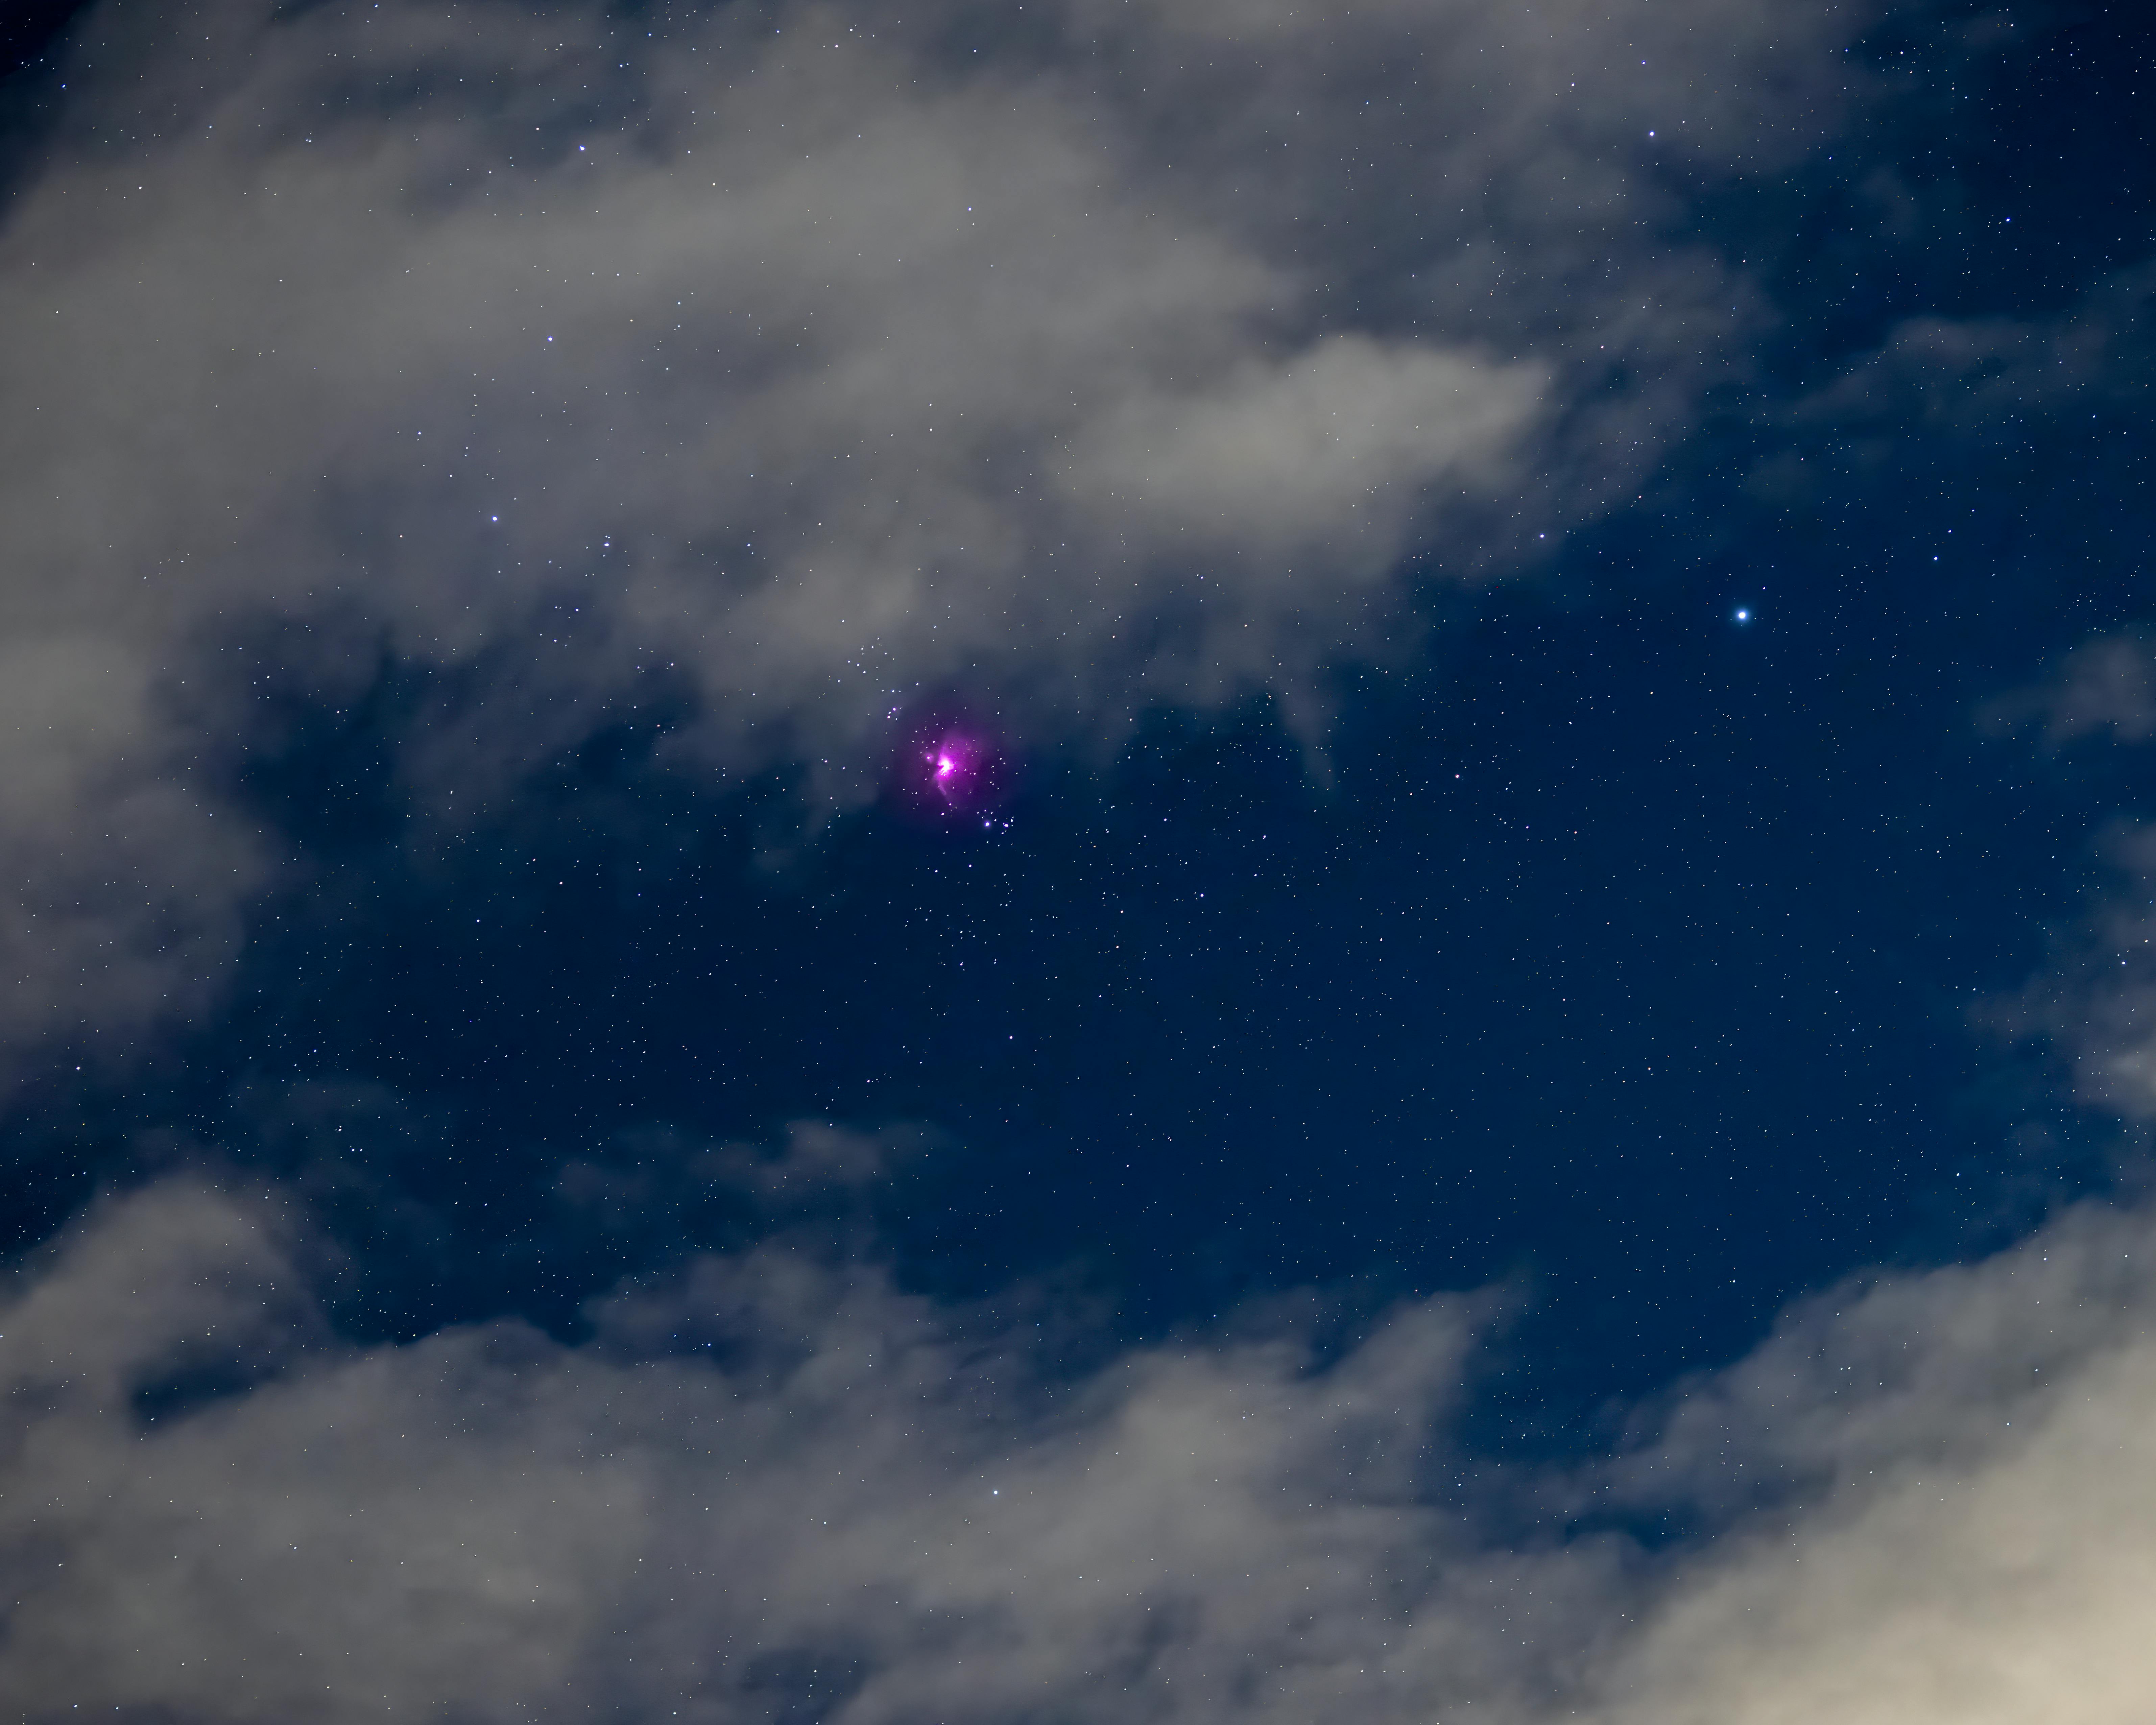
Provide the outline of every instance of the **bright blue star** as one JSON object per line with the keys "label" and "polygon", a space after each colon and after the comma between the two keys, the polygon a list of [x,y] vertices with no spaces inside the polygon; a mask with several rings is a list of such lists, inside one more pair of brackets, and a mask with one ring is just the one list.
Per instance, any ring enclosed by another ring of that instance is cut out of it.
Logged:
{"label": "bright blue star", "polygon": [[1740,608],[1734,612],[1734,620],[1740,624],[1748,624],[1751,619],[1752,614],[1748,608]]}

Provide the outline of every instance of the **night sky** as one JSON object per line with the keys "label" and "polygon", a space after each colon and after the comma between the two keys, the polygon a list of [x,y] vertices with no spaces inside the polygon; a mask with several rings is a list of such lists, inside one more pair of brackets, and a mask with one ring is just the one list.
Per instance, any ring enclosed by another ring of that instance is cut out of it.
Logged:
{"label": "night sky", "polygon": [[0,1686],[28,1719],[923,1721],[2133,1721],[2156,1703],[2140,1611],[2156,1553],[2156,1214],[2144,1195],[2156,1101],[2156,612],[2145,596],[2156,327],[2156,39],[2133,8],[1612,0],[1605,6],[1068,0],[1045,7],[157,5],[18,8],[0,95],[2,521],[0,1222],[14,1276],[0,1311]]}

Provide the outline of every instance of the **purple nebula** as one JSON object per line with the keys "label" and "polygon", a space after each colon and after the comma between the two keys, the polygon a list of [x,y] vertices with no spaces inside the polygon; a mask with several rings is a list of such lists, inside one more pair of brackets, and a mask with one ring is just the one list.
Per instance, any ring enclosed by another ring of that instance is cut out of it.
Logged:
{"label": "purple nebula", "polygon": [[1010,775],[1008,755],[983,726],[939,714],[907,726],[891,771],[891,785],[893,800],[909,814],[940,824],[963,819],[987,817],[1001,803],[1008,791]]}

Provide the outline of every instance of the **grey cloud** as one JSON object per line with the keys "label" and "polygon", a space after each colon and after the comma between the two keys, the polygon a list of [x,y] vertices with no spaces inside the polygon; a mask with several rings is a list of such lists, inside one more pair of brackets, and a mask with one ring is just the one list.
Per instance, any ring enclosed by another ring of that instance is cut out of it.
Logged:
{"label": "grey cloud", "polygon": [[2156,1012],[2156,915],[2152,915],[2148,884],[2156,875],[2156,833],[2145,825],[2120,824],[2105,835],[2102,849],[2126,890],[2112,889],[2095,896],[2086,915],[2061,932],[2046,964],[2015,998],[1994,1003],[1987,1015],[2010,1036],[2046,1040],[2069,1070],[2076,1101],[2139,1123],[2156,1117],[2156,1034],[2152,1034],[2152,1012]]}
{"label": "grey cloud", "polygon": [[[1428,1589],[1430,1517],[1409,1497],[1416,1430],[1450,1386],[1468,1321],[1446,1303],[1403,1313],[1381,1338],[1317,1378],[1286,1342],[1136,1354],[1064,1397],[1029,1381],[1020,1343],[896,1293],[874,1271],[772,1249],[698,1266],[675,1288],[603,1307],[596,1343],[567,1351],[510,1326],[441,1335],[410,1348],[323,1354],[247,1394],[146,1428],[115,1384],[159,1340],[249,1322],[244,1297],[167,1322],[167,1291],[222,1287],[264,1250],[238,1225],[143,1272],[123,1244],[216,1205],[180,1187],[139,1198],[90,1230],[36,1296],[70,1334],[80,1375],[14,1399],[6,1543],[26,1579],[0,1661],[0,1681],[33,1707],[167,1707],[201,1718],[352,1717],[378,1711],[485,1718],[604,1702],[630,1715],[737,1719],[810,1712],[819,1681],[848,1717],[1006,1717],[1044,1709],[1125,1717],[1137,1682],[1156,1714],[1182,1704],[1288,1715],[1358,1685],[1355,1667],[1380,1655],[1404,1597]],[[638,1358],[654,1338],[676,1356]]]}
{"label": "grey cloud", "polygon": [[1378,579],[1397,558],[1422,488],[1450,473],[1486,487],[1503,478],[1521,428],[1532,424],[1548,380],[1531,369],[1382,345],[1363,336],[1327,337],[1293,368],[1253,367],[1197,398],[1135,396],[1085,434],[1065,476],[1080,499],[1116,509],[1168,535],[1186,535],[1198,553],[1232,550],[1284,566],[1299,557],[1320,581]]}
{"label": "grey cloud", "polygon": [[939,1135],[918,1126],[892,1127],[870,1132],[803,1120],[791,1123],[778,1148],[750,1142],[701,1143],[674,1131],[646,1129],[624,1135],[605,1158],[577,1158],[567,1163],[553,1182],[560,1224],[629,1237],[670,1218],[701,1241],[728,1237],[721,1230],[762,1233],[780,1220],[805,1230],[812,1220],[851,1237],[870,1224],[875,1198],[934,1149]]}
{"label": "grey cloud", "polygon": [[1830,130],[1856,80],[1841,54],[1861,8],[1493,8],[1422,0],[1363,8],[1075,4],[1029,11],[733,7],[646,38],[585,8],[287,9],[232,0],[201,12],[93,12],[50,162],[18,195],[0,243],[0,317],[38,336],[0,352],[5,803],[14,1043],[63,1019],[127,1036],[204,1008],[273,849],[208,792],[196,757],[239,743],[258,665],[228,649],[249,619],[280,618],[330,701],[380,647],[418,665],[490,666],[487,700],[444,717],[402,763],[414,796],[470,812],[663,665],[701,703],[675,764],[707,773],[814,762],[822,798],[865,796],[889,707],[913,691],[963,682],[1034,731],[1106,736],[1145,701],[1217,701],[1263,687],[1309,714],[1312,671],[1336,654],[1380,649],[1404,553],[1466,578],[1503,572],[1630,489],[1740,352],[1755,299],[1725,259],[1641,239],[1675,210],[1648,166],[1660,154],[1712,174],[1783,170]]}
{"label": "grey cloud", "polygon": [[2088,641],[2072,651],[2041,685],[2016,692],[1990,704],[1981,716],[1986,729],[1998,735],[2032,724],[2038,726],[2046,742],[2055,746],[2096,732],[2109,732],[2118,741],[2139,743],[2156,735],[2156,670],[2148,644],[2137,635],[2118,634]]}
{"label": "grey cloud", "polygon": [[[2156,919],[2148,886],[2156,877],[2156,830],[2144,822],[2120,818],[2100,833],[2096,849],[2108,876],[2076,917],[2056,932],[2046,962],[2017,994],[1989,1002],[1983,1014],[1994,1029],[2012,1038],[2047,1043],[2068,1074],[2076,1101],[2139,1124],[2156,1118]],[[2041,682],[1989,703],[1980,719],[1995,735],[2033,730],[2050,748],[2063,747],[2094,736],[2117,746],[2144,744],[2156,732],[2150,647],[2139,633],[2125,632],[2089,640],[2067,655]]]}
{"label": "grey cloud", "polygon": [[[1650,1557],[1615,1536],[1494,1538],[1447,1431],[1492,1305],[1457,1296],[1404,1304],[1327,1365],[1276,1320],[1123,1353],[1074,1384],[1044,1373],[1030,1324],[901,1293],[874,1265],[778,1238],[598,1302],[590,1343],[566,1348],[511,1323],[446,1332],[403,1347],[343,1347],[306,1306],[295,1231],[272,1194],[243,1201],[176,1183],[110,1204],[24,1275],[0,1322],[0,1543],[12,1583],[0,1684],[35,1719],[74,1709],[199,1720],[554,1717],[602,1707],[623,1718],[1058,1719],[1681,1722],[2129,1720],[2156,1676],[2138,1618],[2156,1555],[2156,1255],[2148,1217],[2083,1211],[1989,1263],[1848,1286],[1798,1310],[1749,1360],[1680,1386],[1614,1462],[1541,1482],[1552,1505],[1709,1503],[1715,1532]],[[250,1385],[185,1406],[137,1399],[203,1339],[240,1358]]]}
{"label": "grey cloud", "polygon": [[2051,413],[2077,402],[2117,408],[2144,404],[2152,384],[2145,347],[2136,332],[2146,321],[2156,273],[2138,266],[2102,278],[2064,312],[2049,318],[1918,316],[1900,324],[1884,344],[1802,403],[1797,419],[1810,427],[1831,427],[1847,435],[1857,449],[1884,453],[1874,439],[1906,437],[1912,432],[1990,441],[2018,454],[2030,416]]}
{"label": "grey cloud", "polygon": [[776,1206],[855,1194],[888,1177],[907,1162],[921,1156],[935,1136],[921,1128],[865,1132],[809,1120],[790,1124],[783,1149],[774,1156],[751,1144],[728,1144],[712,1152],[713,1170],[708,1178],[747,1190],[766,1204]]}

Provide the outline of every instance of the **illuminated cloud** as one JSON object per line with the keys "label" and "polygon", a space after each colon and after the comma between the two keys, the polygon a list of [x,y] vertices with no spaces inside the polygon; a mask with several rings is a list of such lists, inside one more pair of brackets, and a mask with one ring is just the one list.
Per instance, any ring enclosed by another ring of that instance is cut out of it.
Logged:
{"label": "illuminated cloud", "polygon": [[[398,1348],[338,1344],[308,1297],[310,1240],[274,1191],[237,1198],[177,1183],[106,1206],[25,1275],[0,1321],[0,1541],[12,1580],[0,1686],[33,1718],[80,1711],[205,1721],[608,1715],[626,1719],[1308,1721],[1776,1724],[1830,1716],[1869,1725],[2137,1718],[2156,1676],[2142,1620],[2156,1553],[2156,1234],[2145,1218],[2080,1212],[1991,1262],[1844,1287],[1795,1310],[1749,1359],[1676,1388],[1614,1462],[1526,1477],[1464,1471],[1450,1430],[1468,1362],[1498,1308],[1486,1298],[1409,1302],[1323,1365],[1279,1313],[1108,1358],[1075,1384],[1050,1375],[1031,1320],[901,1294],[873,1264],[781,1235],[597,1303],[590,1342],[566,1348],[514,1323],[449,1331]],[[1707,1530],[1652,1553],[1607,1527],[1675,1506]],[[1507,1524],[1493,1504],[1544,1506],[1541,1528]],[[796,1147],[812,1178],[832,1148]]]}

